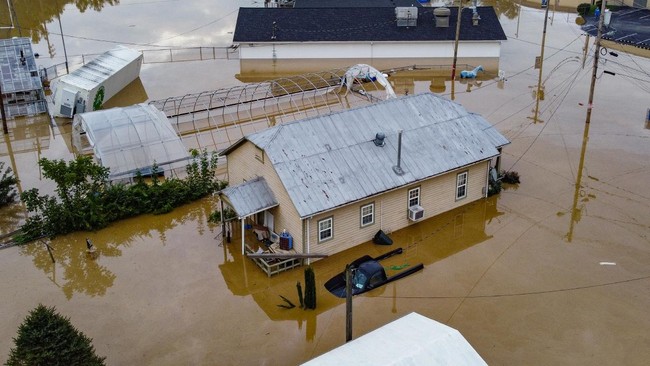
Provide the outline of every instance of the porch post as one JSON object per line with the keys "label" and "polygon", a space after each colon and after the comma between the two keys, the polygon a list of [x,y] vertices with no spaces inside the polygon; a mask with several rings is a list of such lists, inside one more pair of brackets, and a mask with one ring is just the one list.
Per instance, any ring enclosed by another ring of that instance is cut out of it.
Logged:
{"label": "porch post", "polygon": [[222,227],[222,239],[224,238],[226,234],[225,225],[224,209],[223,200],[220,195],[220,211]]}
{"label": "porch post", "polygon": [[242,217],[241,220],[241,232],[242,250],[242,256],[245,255],[245,217]]}

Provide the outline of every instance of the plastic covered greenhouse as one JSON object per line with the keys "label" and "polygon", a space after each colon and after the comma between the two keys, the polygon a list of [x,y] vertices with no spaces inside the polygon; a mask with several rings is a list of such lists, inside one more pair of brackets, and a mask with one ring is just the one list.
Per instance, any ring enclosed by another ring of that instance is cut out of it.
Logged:
{"label": "plastic covered greenhouse", "polygon": [[72,134],[73,144],[77,153],[85,154],[93,152],[96,160],[101,165],[110,169],[109,181],[130,181],[138,172],[145,176],[152,174],[153,166],[157,164],[159,173],[163,173],[167,176],[176,176],[185,172],[185,167],[191,158],[189,152],[164,114],[153,105],[137,104],[127,107],[110,109],[78,114],[73,119]]}

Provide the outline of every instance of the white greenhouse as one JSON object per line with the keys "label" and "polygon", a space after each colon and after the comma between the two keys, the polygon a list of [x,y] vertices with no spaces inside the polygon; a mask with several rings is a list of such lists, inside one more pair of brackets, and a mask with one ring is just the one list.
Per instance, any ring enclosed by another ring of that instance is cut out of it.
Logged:
{"label": "white greenhouse", "polygon": [[191,158],[188,150],[184,145],[163,112],[151,105],[143,104],[138,104],[127,107],[110,109],[78,114],[74,116],[72,129],[72,137],[74,148],[78,154],[85,154],[94,153],[95,158],[100,165],[110,169],[109,181],[130,181],[139,172],[144,176],[152,175],[153,166],[157,164],[159,173],[168,176],[176,176],[185,172],[185,167]]}

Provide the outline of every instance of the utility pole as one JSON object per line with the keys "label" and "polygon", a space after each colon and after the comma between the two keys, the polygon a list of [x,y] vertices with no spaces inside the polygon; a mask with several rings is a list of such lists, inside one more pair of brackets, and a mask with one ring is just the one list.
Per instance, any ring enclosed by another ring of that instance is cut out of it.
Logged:
{"label": "utility pole", "polygon": [[534,123],[537,123],[538,121],[539,104],[541,92],[542,82],[543,66],[544,56],[545,42],[547,26],[548,18],[549,7],[547,4],[545,12],[545,17],[544,21],[542,42],[541,47],[540,64],[538,81],[536,99],[536,104],[534,118]]}
{"label": "utility pole", "polygon": [[601,9],[599,17],[598,29],[597,36],[595,44],[595,50],[593,68],[591,83],[590,88],[586,119],[585,123],[589,124],[591,116],[593,105],[593,100],[595,84],[600,53],[600,45],[602,34],[602,26],[604,21],[604,17],[606,6],[606,2],[607,1],[603,0],[601,4]]}
{"label": "utility pole", "polygon": [[7,122],[4,105],[4,98],[2,92],[1,81],[0,84],[0,109],[2,121],[3,129],[4,134],[6,135],[9,133],[8,130]]}
{"label": "utility pole", "polygon": [[460,29],[461,21],[461,16],[463,7],[462,0],[460,0],[459,3],[457,21],[456,28],[455,41],[453,59],[452,68],[452,72],[451,76],[452,84],[455,79],[457,59],[458,48],[459,42]]}
{"label": "utility pole", "polygon": [[[63,48],[64,52],[66,69],[66,74],[69,74],[69,69],[67,53],[65,43],[64,36],[61,23],[60,14],[57,13],[57,17],[59,25]],[[58,5],[58,0],[57,2],[57,7]]]}

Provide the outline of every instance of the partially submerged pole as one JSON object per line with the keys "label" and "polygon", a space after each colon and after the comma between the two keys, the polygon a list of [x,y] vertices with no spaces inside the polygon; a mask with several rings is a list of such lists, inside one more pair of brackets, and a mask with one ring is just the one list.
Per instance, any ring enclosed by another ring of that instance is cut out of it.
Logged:
{"label": "partially submerged pole", "polygon": [[353,276],[352,275],[352,267],[349,263],[346,267],[346,276],[345,274],[346,282],[346,343],[352,340],[352,284],[351,286]]}

